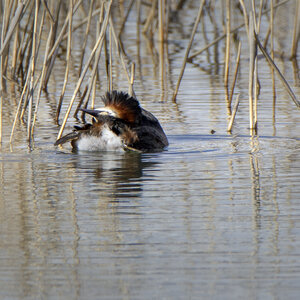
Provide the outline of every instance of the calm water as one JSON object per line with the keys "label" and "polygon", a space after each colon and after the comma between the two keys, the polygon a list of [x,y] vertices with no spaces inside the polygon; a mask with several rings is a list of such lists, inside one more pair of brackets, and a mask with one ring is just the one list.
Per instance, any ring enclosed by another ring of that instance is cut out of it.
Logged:
{"label": "calm water", "polygon": [[[14,93],[8,93],[7,98],[10,104],[4,107],[4,140],[0,153],[0,299],[298,299],[300,291],[300,150],[299,111],[277,81],[276,123],[272,116],[273,98],[270,69],[261,59],[260,79],[262,86],[259,107],[259,136],[250,137],[248,128],[247,79],[247,57],[243,57],[239,85],[236,91],[241,93],[241,103],[232,135],[226,134],[227,116],[223,84],[222,63],[219,73],[214,71],[217,66],[200,59],[197,63],[188,65],[176,103],[171,102],[172,90],[176,82],[195,11],[191,9],[179,22],[189,20],[178,38],[178,24],[170,25],[169,58],[164,61],[166,75],[162,83],[160,63],[152,64],[144,36],[140,43],[141,66],[137,70],[135,90],[143,106],[159,118],[169,138],[170,146],[165,152],[151,154],[121,153],[72,153],[68,146],[60,149],[53,146],[58,130],[53,120],[57,98],[61,89],[64,73],[58,69],[56,78],[52,78],[48,96],[44,94],[33,147],[28,149],[26,143],[26,126],[19,123],[12,148],[8,142],[14,111]],[[279,62],[299,99],[300,91],[293,65],[290,61]],[[135,34],[135,19],[125,32],[127,51],[137,60],[137,46],[133,38]],[[115,76],[115,88],[127,89],[126,79]],[[65,100],[72,97],[72,82]],[[70,129],[76,120],[70,119],[66,131]],[[114,71],[118,74],[119,70],[116,65]],[[220,64],[223,53],[220,49]],[[98,93],[103,95],[104,87]]]}

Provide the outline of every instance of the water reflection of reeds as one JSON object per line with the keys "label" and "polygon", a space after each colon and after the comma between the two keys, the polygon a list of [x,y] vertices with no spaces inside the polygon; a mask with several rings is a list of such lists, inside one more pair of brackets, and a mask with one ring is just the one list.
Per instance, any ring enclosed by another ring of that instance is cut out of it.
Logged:
{"label": "water reflection of reeds", "polygon": [[[14,153],[2,156],[0,161],[1,254],[3,273],[2,279],[4,296],[37,298],[41,295],[75,295],[89,295],[99,292],[123,294],[123,285],[132,293],[150,294],[149,283],[164,280],[175,284],[197,296],[203,286],[212,290],[209,295],[229,280],[233,284],[243,284],[243,293],[250,293],[252,284],[264,283],[258,291],[266,292],[265,283],[274,285],[274,295],[294,278],[293,256],[298,254],[297,242],[299,185],[297,181],[299,154],[297,141],[288,143],[290,149],[285,149],[286,139],[269,138],[251,139],[252,145],[245,148],[250,137],[227,138],[222,148],[231,147],[233,151],[221,150],[210,153],[197,149],[189,152],[169,151],[153,155],[102,153],[98,156],[45,152],[25,155]],[[213,148],[214,141],[203,140],[206,149]],[[256,149],[254,153],[248,153],[248,149]],[[165,291],[160,287],[158,293]],[[215,142],[215,148],[221,142]],[[202,286],[198,289],[200,279]]]}

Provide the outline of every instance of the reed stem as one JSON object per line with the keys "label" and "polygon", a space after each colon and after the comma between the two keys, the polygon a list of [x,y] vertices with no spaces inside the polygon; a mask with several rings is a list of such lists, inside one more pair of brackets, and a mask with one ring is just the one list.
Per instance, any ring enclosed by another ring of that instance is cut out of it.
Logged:
{"label": "reed stem", "polygon": [[[271,57],[274,62],[274,5],[273,0],[271,0],[270,4],[271,6],[271,11],[270,26],[271,32],[270,30],[271,40]],[[276,98],[276,92],[275,77],[275,73],[273,68],[271,68],[272,81],[273,95],[273,112],[275,112]],[[274,117],[275,119],[275,115],[274,113]]]}
{"label": "reed stem", "polygon": [[118,36],[119,39],[124,29],[126,22],[128,18],[129,14],[130,13],[133,6],[135,0],[131,0],[130,4],[129,5],[128,9],[124,18],[121,24],[120,30]]}
{"label": "reed stem", "polygon": [[68,28],[68,38],[67,47],[66,62],[66,66],[64,80],[63,86],[60,97],[59,102],[57,107],[56,116],[55,120],[56,124],[59,124],[59,118],[62,104],[66,88],[68,80],[70,64],[71,54],[72,31],[72,27],[73,9],[73,0],[71,0],[69,1],[69,5]]}
{"label": "reed stem", "polygon": [[27,138],[30,144],[31,140],[31,129],[32,123],[31,125],[32,115],[33,104],[34,90],[34,80],[36,63],[37,47],[37,24],[38,20],[39,4],[39,0],[35,0],[35,5],[34,26],[32,41],[33,40],[32,44],[32,48],[31,69],[31,74],[29,96],[29,106],[28,110],[27,127]]}
{"label": "reed stem", "polygon": [[51,25],[49,34],[46,45],[44,58],[43,65],[41,73],[41,78],[39,82],[39,86],[37,94],[37,98],[36,103],[34,115],[32,125],[31,132],[31,136],[33,136],[35,124],[36,123],[37,115],[40,99],[43,83],[45,75],[46,68],[46,64],[48,53],[50,49],[50,43],[52,39],[53,27],[53,25]]}
{"label": "reed stem", "polygon": [[229,107],[227,107],[231,110],[232,97],[233,97],[235,87],[237,78],[237,76],[239,68],[240,61],[241,47],[241,42],[239,42],[237,56],[236,60],[236,64],[234,76],[232,85],[230,94],[228,103]]}
{"label": "reed stem", "polygon": [[236,98],[232,113],[230,119],[227,129],[228,132],[231,132],[232,130],[233,123],[238,109],[239,103],[239,98],[240,94],[238,94]]}
{"label": "reed stem", "polygon": [[296,57],[297,53],[298,44],[300,36],[300,29],[299,31],[300,23],[300,16],[299,18],[300,10],[300,2],[299,0],[295,2],[296,8],[294,24],[293,37],[291,52],[291,59]]}
{"label": "reed stem", "polygon": [[128,94],[131,96],[135,96],[134,90],[133,87],[135,76],[135,65],[133,62],[131,65],[131,73],[130,82],[128,90]]}
{"label": "reed stem", "polygon": [[205,1],[206,0],[202,0],[200,5],[199,8],[198,12],[194,25],[190,39],[186,50],[185,57],[184,57],[180,73],[176,86],[175,91],[172,99],[175,103],[178,92],[181,81],[184,73],[186,64],[188,59],[189,54],[198,26],[202,13],[203,8]]}
{"label": "reed stem", "polygon": [[165,0],[158,0],[159,4],[158,10],[159,26],[159,41],[163,43],[165,39],[165,31],[164,33],[165,25]]}
{"label": "reed stem", "polygon": [[249,51],[250,49],[249,58],[250,56],[249,65],[249,116],[250,130],[254,130],[253,115],[253,99],[254,75],[255,59],[256,55],[255,51],[254,28],[254,21],[253,12],[250,12],[249,25]]}
{"label": "reed stem", "polygon": [[[88,36],[90,28],[91,21],[92,19],[92,15],[94,4],[94,0],[91,0],[90,3],[89,9],[89,13],[87,18],[87,22],[86,29],[85,31],[83,44],[81,50],[81,54],[79,68],[78,72],[79,76],[80,76],[82,69],[83,61],[86,48]],[[68,37],[70,36],[70,33],[69,32]],[[69,18],[73,17],[71,16],[71,14]]]}
{"label": "reed stem", "polygon": [[225,61],[225,65],[224,70],[225,68],[224,80],[224,84],[227,102],[229,101],[229,94],[228,83],[230,59],[230,34],[231,14],[230,12],[231,8],[230,4],[230,0],[226,0],[226,46]]}

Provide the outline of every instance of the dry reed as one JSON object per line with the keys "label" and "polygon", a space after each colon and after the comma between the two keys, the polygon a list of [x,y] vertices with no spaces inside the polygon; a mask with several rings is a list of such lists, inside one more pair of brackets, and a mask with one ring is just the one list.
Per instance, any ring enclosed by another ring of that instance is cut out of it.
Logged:
{"label": "dry reed", "polygon": [[[58,135],[60,139],[75,102],[77,106],[74,115],[76,117],[80,107],[94,106],[97,88],[97,84],[105,86],[99,75],[102,49],[104,47],[107,89],[111,91],[115,88],[113,65],[119,63],[127,80],[129,94],[134,95],[135,67],[140,68],[140,60],[136,63],[126,54],[122,41],[128,20],[132,14],[136,13],[137,52],[140,56],[140,45],[143,41],[141,32],[149,44],[155,61],[155,43],[158,42],[159,67],[162,93],[165,94],[166,64],[172,65],[166,59],[168,52],[169,25],[174,12],[179,13],[183,9],[189,9],[186,0],[169,1],[163,0],[152,1],[128,0],[127,9],[117,25],[112,13],[113,7],[113,0],[92,0],[87,4],[81,0],[70,0],[67,5],[62,1],[41,0],[5,1],[0,0],[3,8],[1,25],[0,64],[0,144],[3,138],[3,111],[6,106],[4,99],[7,81],[20,88],[20,95],[16,102],[15,114],[11,130],[11,143],[18,120],[23,120],[26,124],[28,141],[31,142],[38,115],[38,110],[43,89],[46,91],[58,58],[64,61],[64,78],[56,109],[55,121],[58,125],[63,107],[66,107]],[[187,64],[205,51],[207,63],[211,65],[210,47],[215,46],[215,50],[219,52],[220,45],[225,46],[223,75],[225,94],[230,117],[227,131],[231,132],[239,103],[239,94],[232,108],[232,100],[235,93],[241,58],[248,55],[239,42],[237,50],[234,73],[230,75],[233,43],[235,37],[240,40],[240,35],[247,33],[249,44],[249,121],[251,130],[257,129],[259,90],[260,84],[258,79],[259,69],[257,54],[257,45],[271,67],[273,88],[275,100],[275,73],[282,82],[295,104],[300,107],[298,99],[274,61],[275,46],[273,41],[276,34],[274,25],[276,24],[275,9],[289,1],[285,0],[275,3],[271,0],[267,1],[260,0],[258,5],[254,0],[249,1],[239,0],[239,10],[228,0],[224,1],[222,23],[224,31],[217,30],[219,20],[214,17],[218,8],[217,3],[201,0],[198,7],[198,11],[185,52],[180,71],[172,98],[175,102]],[[73,67],[72,45],[75,33],[81,26],[83,34],[76,70],[77,81],[71,100],[67,104],[65,95]],[[299,17],[300,5],[298,0],[295,5],[295,12],[291,42],[290,57],[296,60],[300,34],[299,25]],[[205,43],[201,50],[193,49],[193,45],[200,20],[202,20],[202,32]],[[267,14],[270,23],[263,43],[259,40],[262,17]],[[207,14],[214,29],[214,36],[209,35],[205,18],[201,18],[203,11]],[[244,22],[235,26],[233,14],[238,12]],[[82,20],[73,22],[74,17],[79,13],[83,15]],[[98,29],[94,37],[91,27],[94,23]],[[89,42],[94,45],[89,54],[87,50]],[[82,88],[84,79],[86,83]]]}
{"label": "dry reed", "polygon": [[[70,0],[69,3],[68,25],[68,40],[67,45],[66,62],[66,66],[64,80],[63,86],[59,100],[56,113],[56,118],[55,120],[58,125],[59,123],[59,117],[63,100],[68,80],[69,71],[70,67],[71,44],[72,38],[72,28],[73,8],[73,0]],[[79,70],[81,71],[81,64]],[[86,43],[86,38],[84,42]]]}
{"label": "dry reed", "polygon": [[231,12],[230,14],[231,9],[230,0],[226,0],[226,40],[225,61],[225,65],[224,69],[225,69],[224,79],[224,83],[225,91],[227,102],[229,101],[229,87],[228,89],[229,82],[228,84],[229,79],[229,75],[230,55],[230,35],[231,29],[230,31],[231,23]]}
{"label": "dry reed", "polygon": [[249,72],[249,120],[250,130],[254,130],[253,115],[253,98],[254,78],[254,73],[256,54],[256,48],[254,36],[255,31],[254,26],[254,19],[253,12],[250,13],[249,22]]}
{"label": "dry reed", "polygon": [[183,61],[180,73],[175,90],[174,94],[173,95],[173,103],[174,101],[175,103],[179,88],[184,72],[185,68],[188,58],[190,50],[192,46],[193,41],[199,24],[202,13],[203,8],[205,1],[206,0],[202,0],[198,12],[194,25],[190,39],[186,51]]}
{"label": "dry reed", "polygon": [[299,16],[300,10],[300,1],[296,1],[295,5],[296,7],[295,14],[294,27],[293,34],[293,38],[291,52],[291,58],[295,58],[296,56],[298,45],[299,40],[300,36],[300,28],[299,30],[300,24],[300,20]]}
{"label": "dry reed", "polygon": [[229,122],[227,129],[228,132],[231,132],[232,131],[233,123],[238,109],[239,103],[239,101],[240,97],[239,99],[240,94],[238,94],[236,98],[234,106],[232,112]]}
{"label": "dry reed", "polygon": [[234,76],[230,93],[229,98],[228,104],[228,108],[230,111],[231,113],[231,107],[232,99],[234,92],[238,72],[240,63],[241,46],[241,42],[239,42],[237,54],[236,63],[235,71]]}

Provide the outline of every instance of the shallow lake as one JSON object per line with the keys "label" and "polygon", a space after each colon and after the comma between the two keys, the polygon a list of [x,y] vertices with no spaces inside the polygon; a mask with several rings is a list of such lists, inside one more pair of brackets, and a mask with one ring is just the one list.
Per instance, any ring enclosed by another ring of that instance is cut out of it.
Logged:
{"label": "shallow lake", "polygon": [[[177,80],[197,9],[192,8],[198,4],[192,1],[185,13],[177,17],[179,22],[170,24],[169,44],[164,50],[169,54],[159,61],[159,43],[155,41],[151,58],[145,37],[141,36],[140,45],[135,42],[135,19],[128,23],[123,36],[125,48],[137,63],[135,90],[142,106],[152,112],[160,121],[169,139],[170,146],[162,153],[73,153],[69,146],[58,148],[53,146],[59,129],[54,122],[55,109],[65,73],[57,65],[56,76],[49,82],[49,93],[42,95],[38,122],[33,146],[28,149],[26,141],[26,125],[18,123],[12,146],[8,143],[15,110],[15,94],[8,89],[7,102],[4,106],[4,134],[0,157],[0,299],[298,299],[300,291],[300,113],[277,78],[276,83],[276,106],[273,110],[273,93],[270,69],[263,57],[259,58],[261,90],[258,111],[258,135],[249,135],[248,104],[248,64],[247,51],[243,52],[240,76],[235,93],[240,93],[241,101],[232,133],[227,133],[228,120],[223,82],[223,41],[219,47],[219,66],[214,62],[208,63],[206,53],[193,64],[188,64],[176,101],[172,102],[172,93]],[[298,98],[300,94],[299,71],[290,60],[277,60]],[[115,64],[114,88],[127,90],[127,83],[119,65]],[[64,112],[76,83],[74,74],[65,96]],[[65,131],[70,130],[77,120],[70,118]],[[98,107],[106,86],[98,90]],[[196,39],[195,45],[200,47],[206,43]],[[288,43],[289,36],[285,36],[280,42]],[[286,28],[294,24],[291,19]],[[247,49],[247,38],[243,46]],[[244,21],[241,16],[236,22]]]}

